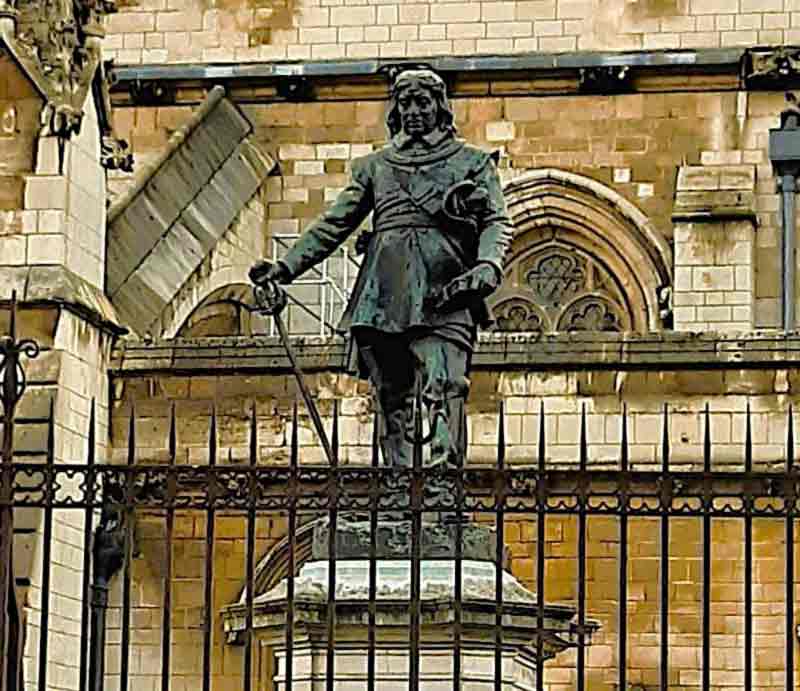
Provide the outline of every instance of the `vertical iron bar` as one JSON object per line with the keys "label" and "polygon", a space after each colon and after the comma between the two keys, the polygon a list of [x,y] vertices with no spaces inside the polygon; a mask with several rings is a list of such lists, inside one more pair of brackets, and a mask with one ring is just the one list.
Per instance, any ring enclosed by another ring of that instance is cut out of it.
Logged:
{"label": "vertical iron bar", "polygon": [[499,410],[497,456],[498,478],[495,490],[496,512],[496,537],[497,535],[495,562],[495,615],[494,632],[495,656],[494,685],[495,691],[502,691],[503,685],[503,573],[505,512],[504,508],[506,491],[505,460],[506,451],[505,428],[505,408],[504,403],[501,399]]}
{"label": "vertical iron bar", "polygon": [[17,367],[19,362],[16,349],[16,292],[14,291],[11,298],[9,336],[5,341],[0,343],[0,364],[6,365],[0,383],[0,394],[2,394],[3,416],[2,460],[0,467],[0,691],[7,691],[10,628],[9,615],[9,598],[12,592],[13,576],[11,572],[11,564],[13,544],[13,510],[12,506],[14,414],[17,390]]}
{"label": "vertical iron bar", "polygon": [[627,581],[628,563],[628,501],[629,481],[628,477],[629,465],[628,430],[628,422],[627,405],[623,404],[620,461],[622,475],[620,484],[619,561],[619,577],[618,660],[619,689],[627,689],[627,615],[628,585]]}
{"label": "vertical iron bar", "polygon": [[423,441],[423,421],[421,383],[419,377],[416,385],[414,420],[413,463],[411,481],[411,536],[410,631],[409,690],[419,691],[420,666],[419,661],[420,640],[421,596],[421,538],[422,510],[424,501],[421,484]]}
{"label": "vertical iron bar", "polygon": [[163,586],[162,619],[162,670],[161,687],[162,691],[169,691],[170,687],[171,663],[172,604],[172,546],[174,531],[174,504],[176,489],[175,467],[177,452],[176,414],[174,403],[171,407],[169,437],[168,441],[169,449],[169,463],[167,471],[167,498],[165,532],[165,562]]}
{"label": "vertical iron bar", "polygon": [[254,401],[251,411],[249,455],[249,461],[251,473],[249,479],[245,574],[246,580],[246,595],[245,599],[246,615],[245,647],[243,665],[244,691],[251,691],[252,685],[252,652],[254,636],[253,624],[254,579],[255,557],[255,542],[257,481],[256,470],[258,454],[258,442],[256,406]]}
{"label": "vertical iron bar", "polygon": [[794,432],[793,409],[791,404],[788,411],[787,432],[786,469],[790,482],[786,508],[787,512],[785,521],[786,541],[785,559],[786,567],[785,583],[786,593],[786,658],[785,662],[787,691],[791,691],[795,688],[794,683],[795,672],[794,659],[794,650],[796,633],[794,619],[794,549],[795,545],[794,526],[794,514],[796,501],[797,477],[794,465]]}
{"label": "vertical iron bar", "polygon": [[289,481],[288,532],[289,538],[287,568],[287,601],[285,635],[285,650],[286,670],[285,675],[286,691],[292,691],[293,685],[293,658],[295,607],[295,568],[296,546],[296,526],[297,486],[299,458],[298,415],[298,405],[296,400],[293,407],[292,421],[292,430],[290,446],[290,472]]}
{"label": "vertical iron bar", "polygon": [[[744,524],[745,553],[744,574],[745,603],[744,614],[745,618],[744,627],[745,634],[744,667],[744,679],[745,691],[752,691],[753,685],[753,658],[752,654],[753,632],[752,612],[753,606],[753,536],[752,529],[753,519],[752,515],[753,503],[752,495],[746,497]],[[750,404],[748,400],[746,415],[745,466],[747,493],[751,492],[752,454],[752,425]]]}
{"label": "vertical iron bar", "polygon": [[[465,496],[464,483],[465,455],[459,455],[455,471],[455,505],[456,511],[454,563],[454,598],[453,649],[453,691],[461,691],[462,673],[462,659],[461,652],[463,632],[463,609],[462,605],[463,593],[463,528]],[[461,422],[461,438],[463,442],[463,448],[467,449],[467,427],[466,412],[463,412]]]}
{"label": "vertical iron bar", "polygon": [[333,409],[332,434],[332,452],[330,458],[330,470],[332,486],[329,495],[329,505],[328,518],[329,522],[328,567],[328,596],[326,620],[327,628],[326,684],[327,691],[335,691],[335,654],[336,600],[337,577],[336,568],[336,546],[339,503],[340,499],[339,492],[339,409],[338,400],[334,400]]}
{"label": "vertical iron bar", "polygon": [[127,691],[129,682],[129,672],[131,616],[131,553],[134,535],[133,526],[134,481],[133,470],[136,460],[136,416],[135,403],[131,408],[131,414],[129,422],[126,486],[125,497],[125,557],[123,569],[122,599],[123,609],[122,613],[121,632],[120,691]]}
{"label": "vertical iron bar", "polygon": [[703,554],[702,559],[703,579],[702,598],[702,677],[703,689],[710,689],[711,669],[711,536],[711,507],[711,422],[709,404],[705,405],[705,426],[703,450],[704,474],[703,521]]}
{"label": "vertical iron bar", "polygon": [[669,474],[670,451],[669,436],[669,416],[667,403],[663,410],[661,497],[660,555],[660,691],[668,691],[669,687],[669,542],[670,538],[669,527],[669,519],[672,500],[672,495]]}
{"label": "vertical iron bar", "polygon": [[92,399],[90,409],[90,417],[88,433],[88,446],[86,476],[86,506],[84,515],[83,564],[81,607],[81,632],[79,666],[79,691],[86,691],[89,647],[90,596],[91,574],[92,530],[94,505],[95,475],[94,468],[96,457],[96,401]]}
{"label": "vertical iron bar", "polygon": [[44,498],[45,502],[42,541],[42,572],[39,646],[38,687],[40,691],[46,691],[47,687],[49,628],[51,573],[52,535],[54,490],[54,436],[55,432],[54,419],[54,404],[52,396],[50,402],[48,422],[46,463],[45,470],[45,489]]}
{"label": "vertical iron bar", "polygon": [[536,581],[537,595],[537,619],[536,664],[537,668],[536,677],[537,691],[544,691],[544,656],[545,570],[546,526],[545,527],[547,496],[545,470],[546,439],[545,410],[543,400],[540,404],[538,444],[537,501],[537,577]]}
{"label": "vertical iron bar", "polygon": [[215,405],[212,410],[209,438],[209,472],[206,538],[204,588],[203,652],[202,662],[203,678],[203,691],[210,691],[211,685],[211,658],[213,631],[213,590],[215,527],[216,476],[213,471],[217,461],[217,414]]}
{"label": "vertical iron bar", "polygon": [[588,452],[586,405],[583,403],[581,415],[579,472],[580,472],[579,487],[578,544],[578,614],[577,683],[577,691],[583,691],[585,687],[585,662],[586,586],[586,542],[587,520],[586,506],[587,502],[587,488],[586,481]]}
{"label": "vertical iron bar", "polygon": [[367,691],[375,691],[376,685],[376,609],[377,587],[377,538],[380,483],[379,478],[379,432],[380,416],[376,412],[373,427],[371,466],[370,507],[370,534],[369,557],[368,628],[367,687]]}

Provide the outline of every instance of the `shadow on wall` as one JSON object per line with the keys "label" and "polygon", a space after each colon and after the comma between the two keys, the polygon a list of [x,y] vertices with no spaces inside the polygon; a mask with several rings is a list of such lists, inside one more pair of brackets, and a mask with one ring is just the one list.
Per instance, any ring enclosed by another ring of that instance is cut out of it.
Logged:
{"label": "shadow on wall", "polygon": [[[294,27],[294,17],[298,13],[297,0],[199,0],[198,4],[201,12],[219,10],[216,27],[217,31],[232,31],[247,32],[250,47],[272,44],[274,30],[288,30]],[[121,9],[140,6],[143,0],[117,0],[117,7]]]}
{"label": "shadow on wall", "polygon": [[221,11],[218,21],[221,29],[228,28],[247,31],[250,47],[272,44],[273,31],[291,29],[294,25],[294,18],[298,11],[297,0],[200,0],[205,9],[209,10],[216,9]]}
{"label": "shadow on wall", "polygon": [[[591,15],[587,18],[586,32],[588,44],[579,47],[583,49],[610,49],[641,48],[640,42],[642,33],[660,30],[660,20],[684,16],[689,12],[689,0],[594,0]],[[628,36],[632,43],[623,47],[618,43],[621,36]]]}

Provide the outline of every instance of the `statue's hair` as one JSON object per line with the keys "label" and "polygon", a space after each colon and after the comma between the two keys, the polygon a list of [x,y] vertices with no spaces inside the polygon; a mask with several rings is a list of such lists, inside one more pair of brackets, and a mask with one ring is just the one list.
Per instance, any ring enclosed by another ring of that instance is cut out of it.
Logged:
{"label": "statue's hair", "polygon": [[400,73],[391,87],[389,108],[386,119],[387,127],[392,138],[403,129],[399,111],[399,98],[405,90],[412,87],[423,88],[430,92],[438,106],[439,129],[456,134],[455,118],[447,97],[446,86],[443,80],[434,71],[424,69],[406,70]]}

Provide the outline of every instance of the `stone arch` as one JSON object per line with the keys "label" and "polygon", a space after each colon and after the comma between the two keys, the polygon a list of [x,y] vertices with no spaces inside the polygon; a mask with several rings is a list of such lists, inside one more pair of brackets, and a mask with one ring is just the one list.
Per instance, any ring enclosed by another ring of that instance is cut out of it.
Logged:
{"label": "stone arch", "polygon": [[[290,536],[286,535],[275,544],[258,562],[255,567],[253,581],[254,598],[268,592],[289,576],[290,546]],[[313,543],[313,531],[315,526],[325,522],[328,518],[322,518],[309,521],[298,527],[294,535],[294,571],[296,576],[299,572],[303,565],[311,559]],[[246,585],[243,586],[236,602],[242,604],[246,603]]]}
{"label": "stone arch", "polygon": [[251,284],[238,282],[220,286],[212,290],[199,300],[190,312],[184,315],[179,323],[176,319],[174,326],[174,337],[235,336],[247,336],[264,329],[256,326],[253,322],[262,319],[252,311],[256,308]]}
{"label": "stone arch", "polygon": [[672,254],[669,244],[638,208],[609,187],[593,179],[564,170],[548,168],[532,171],[509,181],[505,187],[507,205],[515,229],[504,284],[492,300],[500,329],[554,331],[567,330],[653,331],[662,329],[661,299],[672,283]]}

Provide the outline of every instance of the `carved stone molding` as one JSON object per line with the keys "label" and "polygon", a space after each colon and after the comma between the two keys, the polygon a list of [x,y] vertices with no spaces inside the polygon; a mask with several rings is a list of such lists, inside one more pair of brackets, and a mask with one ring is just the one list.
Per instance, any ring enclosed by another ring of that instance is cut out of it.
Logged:
{"label": "carved stone molding", "polygon": [[8,37],[8,47],[41,93],[46,103],[42,116],[43,134],[68,137],[79,131],[84,104],[101,58],[101,42],[105,32],[102,22],[104,16],[116,10],[114,3],[107,0],[0,0],[0,16],[7,15],[12,7],[16,18],[16,35]]}
{"label": "carved stone molding", "polygon": [[126,172],[132,172],[134,160],[133,155],[126,141],[112,136],[103,136],[101,143],[101,163],[107,170],[118,170]]}
{"label": "carved stone molding", "polygon": [[791,47],[784,46],[774,49],[756,49],[747,52],[743,61],[743,77],[748,87],[779,89],[800,82],[800,47]]}

